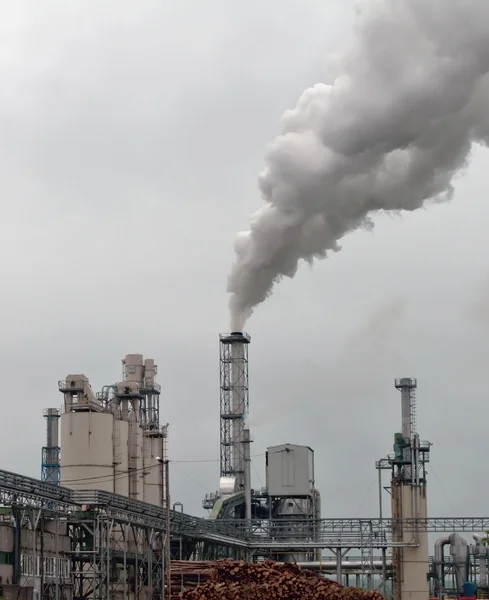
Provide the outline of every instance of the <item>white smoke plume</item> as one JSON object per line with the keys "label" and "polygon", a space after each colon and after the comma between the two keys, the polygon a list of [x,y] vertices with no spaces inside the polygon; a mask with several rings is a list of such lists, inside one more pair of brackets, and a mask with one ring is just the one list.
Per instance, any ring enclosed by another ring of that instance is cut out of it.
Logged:
{"label": "white smoke plume", "polygon": [[239,233],[235,242],[236,261],[231,270],[229,284],[232,330],[241,330],[254,308],[271,294],[274,285],[284,277],[294,277],[301,259],[310,263],[340,249],[339,239],[359,227],[372,227],[371,216],[377,211],[414,211],[428,200],[443,201],[451,198],[453,177],[466,164],[473,143],[488,143],[489,132],[489,0],[369,0],[358,7],[352,48],[339,60],[337,73],[330,83],[320,83],[304,92],[295,109],[286,112],[283,117],[281,134],[270,146],[266,155],[266,167],[258,178],[264,204],[252,217],[249,231]]}

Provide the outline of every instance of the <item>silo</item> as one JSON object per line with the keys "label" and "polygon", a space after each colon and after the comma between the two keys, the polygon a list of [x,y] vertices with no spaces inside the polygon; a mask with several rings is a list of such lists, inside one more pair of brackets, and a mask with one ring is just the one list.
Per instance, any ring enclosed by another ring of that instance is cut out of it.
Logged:
{"label": "silo", "polygon": [[60,471],[61,485],[74,489],[95,489],[113,492],[113,415],[109,413],[87,412],[79,412],[67,412],[61,416],[61,456]]}
{"label": "silo", "polygon": [[145,359],[144,364],[144,374],[143,387],[145,394],[145,405],[146,413],[145,418],[147,423],[151,429],[157,429],[159,425],[159,387],[155,382],[157,368],[153,359]]}
{"label": "silo", "polygon": [[139,384],[142,382],[144,374],[144,367],[143,356],[140,354],[127,354],[123,360],[124,370],[124,381],[131,381],[136,382]]}

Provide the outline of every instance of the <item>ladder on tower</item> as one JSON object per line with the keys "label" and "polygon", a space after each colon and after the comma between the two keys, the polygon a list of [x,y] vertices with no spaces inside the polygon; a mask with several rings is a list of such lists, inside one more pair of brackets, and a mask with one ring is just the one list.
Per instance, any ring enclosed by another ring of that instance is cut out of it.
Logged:
{"label": "ladder on tower", "polygon": [[411,423],[411,439],[412,441],[417,433],[417,413],[416,392],[416,388],[410,388],[410,401]]}

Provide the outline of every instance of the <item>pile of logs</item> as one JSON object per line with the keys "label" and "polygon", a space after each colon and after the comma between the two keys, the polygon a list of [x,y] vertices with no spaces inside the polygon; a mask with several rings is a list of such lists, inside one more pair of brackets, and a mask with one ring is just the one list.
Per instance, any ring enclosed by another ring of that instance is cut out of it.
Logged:
{"label": "pile of logs", "polygon": [[177,561],[175,560],[171,562],[171,596],[172,600],[177,600],[180,596],[180,592],[183,590],[189,591],[206,582],[210,579],[213,574],[217,562],[203,561]]}
{"label": "pile of logs", "polygon": [[[324,600],[382,600],[382,596],[376,591],[367,591],[357,588],[345,587],[318,574],[305,570],[293,564],[278,564],[271,561],[266,561],[262,563],[250,563],[225,560],[207,564],[207,570],[202,566],[201,581],[198,585],[184,585],[179,597],[183,600]],[[172,585],[174,580],[172,574]]]}

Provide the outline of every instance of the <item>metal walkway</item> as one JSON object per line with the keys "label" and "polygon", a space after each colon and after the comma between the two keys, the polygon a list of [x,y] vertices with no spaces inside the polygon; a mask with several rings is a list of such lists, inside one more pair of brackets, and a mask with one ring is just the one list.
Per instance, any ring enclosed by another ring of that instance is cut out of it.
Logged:
{"label": "metal walkway", "polygon": [[[104,516],[131,524],[154,528],[162,531],[166,530],[166,509],[122,496],[102,491],[90,490],[73,490],[7,471],[0,470],[0,503],[5,506],[31,508],[41,510],[47,514],[51,513],[71,515],[89,510]],[[215,525],[217,523],[176,511],[170,511],[171,530],[175,535],[242,548],[247,547],[246,536],[241,534],[232,523]]]}
{"label": "metal walkway", "polygon": [[[304,531],[304,521],[297,521],[298,528],[301,532],[301,540],[293,531],[294,521],[252,521],[250,528],[240,521],[209,520],[170,510],[171,535],[222,545],[253,550],[260,549],[274,551],[298,548],[363,548],[365,523],[369,521],[369,529],[372,533],[369,544],[374,548],[391,548],[399,545],[392,541],[392,530],[401,523],[404,531],[425,530],[429,532],[480,532],[489,530],[489,517],[465,517],[392,520],[394,519],[323,519],[311,522],[310,531]],[[102,491],[86,490],[75,491],[11,472],[0,470],[0,504],[11,507],[39,509],[49,516],[49,513],[73,515],[91,511],[104,517],[162,531],[166,531],[166,509],[118,495]]]}

